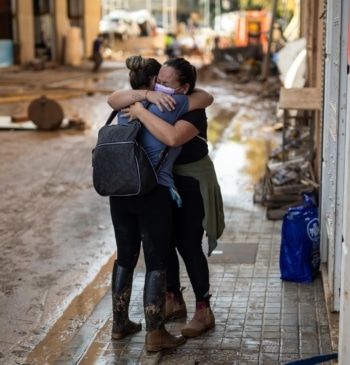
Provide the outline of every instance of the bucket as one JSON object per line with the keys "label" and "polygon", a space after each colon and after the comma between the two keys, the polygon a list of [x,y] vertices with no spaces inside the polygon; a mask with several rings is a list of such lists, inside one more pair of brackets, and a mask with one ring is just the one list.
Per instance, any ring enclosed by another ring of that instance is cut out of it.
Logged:
{"label": "bucket", "polygon": [[4,67],[8,66],[13,65],[13,41],[11,40],[0,40],[0,67]]}

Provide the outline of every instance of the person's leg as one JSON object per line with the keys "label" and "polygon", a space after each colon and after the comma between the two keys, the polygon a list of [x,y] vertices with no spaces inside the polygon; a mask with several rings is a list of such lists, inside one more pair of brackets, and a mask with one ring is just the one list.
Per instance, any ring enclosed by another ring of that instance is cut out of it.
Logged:
{"label": "person's leg", "polygon": [[187,317],[187,311],[186,304],[183,298],[182,292],[185,288],[181,287],[180,283],[179,260],[177,252],[175,246],[172,244],[170,248],[167,273],[167,286],[165,312],[165,320],[167,321],[171,319],[178,319]]}
{"label": "person's leg", "polygon": [[202,238],[204,231],[202,225],[202,220],[204,216],[204,210],[202,198],[199,189],[198,181],[188,177],[174,175],[175,179],[175,184],[179,191],[182,201],[182,208],[175,207],[174,212],[174,248],[171,248],[170,253],[169,264],[167,272],[168,276],[166,302],[166,319],[179,318],[183,318],[187,316],[187,308],[182,294],[183,288],[180,283],[180,274],[178,257],[175,247],[176,246],[185,263],[186,268],[196,297],[196,301],[200,301],[205,294],[209,292],[209,271],[207,261],[202,250]]}
{"label": "person's leg", "polygon": [[122,267],[117,264],[117,260],[115,259],[112,276],[112,298],[113,316],[112,339],[120,340],[128,335],[133,334],[141,330],[141,323],[135,323],[130,320],[128,311],[132,289],[133,274],[134,270]]}
{"label": "person's leg", "polygon": [[116,241],[118,254],[117,259],[118,265],[133,270],[136,266],[138,260],[141,247],[141,237],[138,219],[137,215],[138,203],[135,197],[118,197],[112,196],[109,198],[110,202],[110,210]]}
{"label": "person's leg", "polygon": [[140,323],[136,323],[129,320],[128,312],[132,287],[133,274],[139,255],[141,241],[136,216],[132,212],[134,205],[132,199],[125,198],[110,197],[110,210],[117,243],[118,254],[114,264],[112,276],[112,295],[113,319],[112,338],[118,340],[122,339],[126,336],[134,333],[140,331],[142,327]]}
{"label": "person's leg", "polygon": [[[175,246],[172,244],[169,250],[168,268],[167,271],[167,291],[178,291],[180,287],[180,273],[179,260],[177,252]],[[176,223],[175,226],[176,228]]]}
{"label": "person's leg", "polygon": [[208,262],[203,251],[202,242],[204,231],[202,223],[204,215],[204,207],[198,181],[191,179],[187,179],[186,184],[184,189],[179,189],[182,200],[182,204],[181,213],[177,222],[176,231],[178,232],[176,240],[176,245],[179,252],[184,261],[196,298],[196,311],[193,319],[182,329],[182,334],[187,337],[196,337],[215,326],[215,319],[210,307],[210,296],[209,291],[210,287]]}
{"label": "person's leg", "polygon": [[97,64],[97,56],[95,51],[92,56],[92,60],[94,64],[92,70],[92,72],[96,72],[98,67]]}
{"label": "person's leg", "polygon": [[102,55],[98,52],[94,52],[93,57],[94,66],[93,66],[92,70],[93,72],[97,72],[99,69],[103,61]]}
{"label": "person's leg", "polygon": [[102,57],[101,53],[98,53],[96,67],[96,71],[98,71],[99,70],[101,66],[103,61],[103,57]]}
{"label": "person's leg", "polygon": [[204,213],[203,201],[199,191],[192,191],[190,192],[183,192],[181,196],[183,204],[181,211],[180,218],[177,222],[177,232],[176,247],[184,262],[196,297],[196,301],[200,301],[208,295],[210,286],[209,279],[209,271],[208,262],[203,251],[202,242],[204,231],[202,224]]}
{"label": "person's leg", "polygon": [[184,301],[182,292],[185,288],[181,287],[180,278],[180,270],[178,254],[175,246],[176,236],[177,227],[179,226],[180,213],[181,209],[175,204],[173,204],[173,219],[174,225],[173,229],[172,242],[169,252],[169,256],[167,274],[167,282],[166,303],[165,320],[187,318],[187,310],[185,301]]}
{"label": "person's leg", "polygon": [[145,261],[146,271],[160,270],[166,270],[168,264],[168,260],[172,231],[173,226],[172,213],[172,199],[168,188],[160,185],[159,185],[150,193],[140,197],[140,202],[137,213]]}
{"label": "person's leg", "polygon": [[164,317],[165,305],[166,279],[166,270],[154,270],[146,273],[144,293],[144,307],[146,326],[146,350],[154,352],[177,347],[185,343],[186,341],[185,337],[181,335],[175,336],[171,335],[165,328],[165,321]]}
{"label": "person's leg", "polygon": [[[175,212],[174,217],[174,229],[175,245],[185,264],[195,295],[197,302],[208,296],[210,286],[209,277],[209,269],[207,260],[203,251],[202,242],[204,231],[202,222],[204,217],[204,209],[203,200],[200,191],[198,181],[192,178],[174,175],[177,177],[175,181],[182,199],[182,207]],[[175,277],[173,281],[175,284]]]}
{"label": "person's leg", "polygon": [[185,342],[184,336],[172,336],[165,328],[165,303],[166,281],[166,271],[172,232],[172,202],[168,188],[161,186],[157,186],[152,193],[143,197],[138,214],[146,267],[146,275],[144,291],[144,307],[146,326],[146,349],[149,351],[159,351],[163,349],[178,347]]}

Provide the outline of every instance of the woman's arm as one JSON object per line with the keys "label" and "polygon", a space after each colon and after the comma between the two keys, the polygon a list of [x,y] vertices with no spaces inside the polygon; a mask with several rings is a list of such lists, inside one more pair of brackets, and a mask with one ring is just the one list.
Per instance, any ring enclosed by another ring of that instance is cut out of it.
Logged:
{"label": "woman's arm", "polygon": [[195,88],[192,92],[192,93],[188,95],[189,101],[189,111],[191,111],[197,109],[203,109],[211,105],[212,104],[214,99],[212,95],[202,89]]}
{"label": "woman's arm", "polygon": [[[114,92],[108,97],[107,102],[113,109],[118,110],[125,108],[130,105],[138,101],[147,100],[147,101],[156,105],[161,112],[164,106],[169,111],[175,109],[176,102],[172,96],[161,92],[143,89],[141,90],[132,90],[118,90]],[[189,111],[197,109],[202,109],[207,107],[212,104],[214,99],[212,95],[202,89],[195,88],[192,93],[188,95],[189,99]]]}
{"label": "woman's arm", "polygon": [[146,89],[135,90],[133,89],[127,90],[124,89],[115,91],[108,97],[107,102],[114,110],[119,110],[133,104],[138,101],[147,100],[147,101],[156,105],[160,111],[163,111],[163,107],[170,111],[175,108],[176,102],[171,95],[166,94],[162,92],[148,90]]}
{"label": "woman's arm", "polygon": [[115,91],[108,97],[107,102],[114,110],[119,110],[128,106],[129,105],[134,103],[138,101],[146,100],[146,94],[148,90],[137,90],[131,89],[129,90],[119,90]]}
{"label": "woman's arm", "polygon": [[174,147],[182,145],[198,135],[199,130],[192,124],[184,120],[179,120],[173,125],[156,116],[148,110],[140,103],[135,103],[128,108],[123,110],[123,117],[130,117],[130,120],[135,119],[139,119],[145,126],[152,135],[162,142],[171,147]]}

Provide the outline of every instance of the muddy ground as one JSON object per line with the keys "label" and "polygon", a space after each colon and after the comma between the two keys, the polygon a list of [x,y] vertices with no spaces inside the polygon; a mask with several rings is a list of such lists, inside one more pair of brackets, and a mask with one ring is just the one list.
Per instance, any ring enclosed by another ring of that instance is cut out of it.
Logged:
{"label": "muddy ground", "polygon": [[[1,129],[0,134],[0,202],[0,281],[0,325],[2,329],[0,337],[0,358],[10,364],[21,364],[30,352],[49,332],[55,322],[65,313],[64,331],[59,332],[62,341],[71,337],[109,287],[110,266],[115,254],[115,244],[108,209],[108,200],[97,195],[93,188],[91,178],[91,151],[96,140],[97,132],[111,111],[106,102],[107,94],[112,90],[127,87],[127,73],[122,62],[115,60],[106,60],[101,73],[92,76],[88,62],[76,68],[47,69],[39,72],[12,70],[0,72],[1,93],[0,106],[0,116],[10,116],[16,113],[26,113],[33,98],[41,94],[49,95],[60,104],[66,117],[79,116],[85,121],[87,126],[84,130],[61,128],[55,131],[21,130]],[[234,182],[219,176],[224,194],[239,193],[241,182],[245,180],[244,188],[253,192],[253,186],[263,174],[267,156],[280,142],[280,134],[274,130],[279,84],[277,77],[272,77],[263,83],[248,75],[228,74],[218,66],[210,64],[199,69],[198,86],[206,89],[214,95],[216,101],[208,109],[210,129],[211,156],[217,154],[227,139],[234,140],[238,146],[244,146],[245,155],[240,157],[242,161],[235,161],[235,156],[225,156],[225,170],[236,177]],[[82,293],[86,295],[70,314],[65,312],[75,298]],[[87,94],[86,88],[102,90]],[[126,57],[125,51],[120,57]]]}

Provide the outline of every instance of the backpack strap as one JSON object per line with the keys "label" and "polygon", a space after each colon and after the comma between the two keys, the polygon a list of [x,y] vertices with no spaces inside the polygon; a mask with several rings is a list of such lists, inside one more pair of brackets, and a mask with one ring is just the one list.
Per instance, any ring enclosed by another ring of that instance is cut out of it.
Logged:
{"label": "backpack strap", "polygon": [[[113,110],[107,120],[105,124],[106,125],[112,124],[111,123],[119,111],[120,110]],[[150,105],[150,104],[148,101],[147,104],[146,103],[145,107],[147,110]]]}
{"label": "backpack strap", "polygon": [[113,110],[107,120],[105,124],[106,125],[112,124],[111,123],[117,114],[118,112],[118,110]]}

